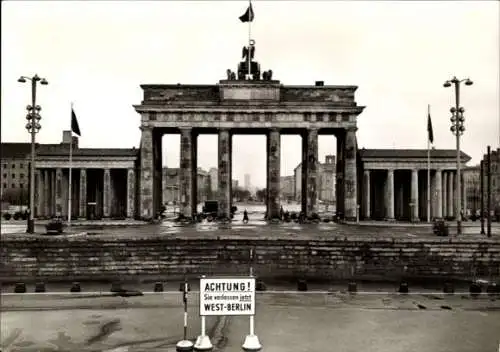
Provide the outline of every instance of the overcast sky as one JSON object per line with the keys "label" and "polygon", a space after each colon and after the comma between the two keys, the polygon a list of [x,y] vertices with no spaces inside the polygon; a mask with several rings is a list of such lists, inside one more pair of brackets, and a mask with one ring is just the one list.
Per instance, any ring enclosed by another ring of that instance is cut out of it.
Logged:
{"label": "overcast sky", "polygon": [[[427,104],[431,104],[436,148],[455,149],[455,140],[449,129],[450,108],[454,103],[453,88],[443,88],[443,82],[455,75],[459,78],[471,77],[474,86],[463,86],[461,100],[466,112],[466,131],[462,139],[463,150],[473,158],[471,164],[477,163],[489,143],[495,149],[499,144],[500,107],[499,98],[499,1],[493,1],[386,1],[320,1],[253,1],[255,19],[252,25],[252,36],[256,42],[256,57],[264,70],[272,68],[274,78],[291,85],[312,84],[317,80],[324,80],[326,85],[357,85],[356,101],[367,108],[358,118],[358,143],[360,148],[427,148]],[[248,26],[238,20],[249,3],[245,1],[154,1],[105,2],[101,1],[2,1],[1,137],[3,142],[29,142],[29,136],[25,128],[25,107],[31,100],[29,85],[16,82],[20,75],[45,77],[50,83],[38,90],[37,103],[42,106],[42,129],[36,138],[43,143],[60,143],[62,131],[70,126],[70,102],[74,102],[82,133],[81,147],[138,147],[140,117],[131,106],[143,100],[139,84],[214,84],[225,77],[226,68],[235,70],[241,54],[241,47],[248,42]],[[265,138],[261,136],[235,136],[233,151],[233,176],[243,182],[244,173],[251,173],[253,185],[265,185]],[[300,159],[300,139],[295,136],[282,137],[282,175],[290,175]],[[217,164],[216,135],[200,137],[198,165],[206,169]],[[179,141],[178,136],[165,136],[163,146],[168,167],[178,167]],[[320,157],[336,153],[335,137],[320,137]]]}

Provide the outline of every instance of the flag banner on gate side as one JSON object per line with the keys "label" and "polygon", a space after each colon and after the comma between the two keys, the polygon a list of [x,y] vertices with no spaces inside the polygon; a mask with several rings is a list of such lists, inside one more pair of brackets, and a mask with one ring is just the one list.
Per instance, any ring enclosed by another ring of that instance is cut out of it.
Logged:
{"label": "flag banner on gate side", "polygon": [[79,125],[78,120],[74,111],[72,107],[71,112],[71,131],[79,136],[81,136],[81,133]]}
{"label": "flag banner on gate side", "polygon": [[427,127],[428,135],[428,139],[431,144],[434,142],[434,136],[432,122],[430,113],[428,113],[428,120]]}
{"label": "flag banner on gate side", "polygon": [[200,316],[245,315],[255,315],[255,278],[243,277],[245,278],[200,278]]}

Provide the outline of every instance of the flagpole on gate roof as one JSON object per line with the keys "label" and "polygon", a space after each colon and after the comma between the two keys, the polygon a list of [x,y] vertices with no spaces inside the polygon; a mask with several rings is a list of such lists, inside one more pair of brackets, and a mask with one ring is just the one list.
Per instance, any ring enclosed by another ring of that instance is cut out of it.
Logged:
{"label": "flagpole on gate roof", "polygon": [[249,23],[248,30],[248,76],[250,77],[248,77],[250,80],[251,70],[251,24],[253,20],[253,10],[251,0],[249,0],[249,18],[248,25]]}
{"label": "flagpole on gate roof", "polygon": [[71,206],[72,196],[72,161],[73,131],[72,121],[73,111],[73,102],[71,102],[71,108],[70,129],[70,141],[69,162],[69,173],[68,200],[68,226],[71,226],[71,222],[72,210]]}
{"label": "flagpole on gate roof", "polygon": [[432,141],[433,143],[433,134],[430,113],[430,104],[428,104],[428,127],[427,150],[427,222],[430,222],[431,214],[431,193],[430,178],[431,174],[430,169],[430,145]]}

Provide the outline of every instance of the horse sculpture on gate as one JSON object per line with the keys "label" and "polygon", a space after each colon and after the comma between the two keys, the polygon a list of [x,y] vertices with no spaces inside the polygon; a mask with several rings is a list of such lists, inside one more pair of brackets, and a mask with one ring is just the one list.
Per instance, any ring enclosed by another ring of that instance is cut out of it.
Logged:
{"label": "horse sculpture on gate", "polygon": [[[229,69],[226,71],[227,80],[252,80],[256,81],[261,80],[261,72],[260,63],[253,61],[255,54],[255,41],[250,39],[249,46],[242,47],[242,61],[238,64],[238,68],[237,73],[233,72]],[[267,81],[272,80],[273,70],[269,70],[262,72],[262,80]]]}

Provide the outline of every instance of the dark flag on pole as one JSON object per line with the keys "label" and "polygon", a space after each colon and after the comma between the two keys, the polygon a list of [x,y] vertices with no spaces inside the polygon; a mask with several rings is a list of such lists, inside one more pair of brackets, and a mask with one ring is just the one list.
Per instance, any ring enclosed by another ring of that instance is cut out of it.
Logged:
{"label": "dark flag on pole", "polygon": [[431,144],[432,143],[433,143],[434,138],[433,133],[432,121],[431,120],[430,111],[428,114],[428,124],[427,128],[428,132],[428,138]]}
{"label": "dark flag on pole", "polygon": [[241,16],[239,18],[241,22],[252,22],[254,18],[254,14],[251,2],[250,2],[249,6],[244,14]]}
{"label": "dark flag on pole", "polygon": [[81,134],[77,118],[73,109],[72,107],[71,114],[71,131],[79,136],[81,136]]}

